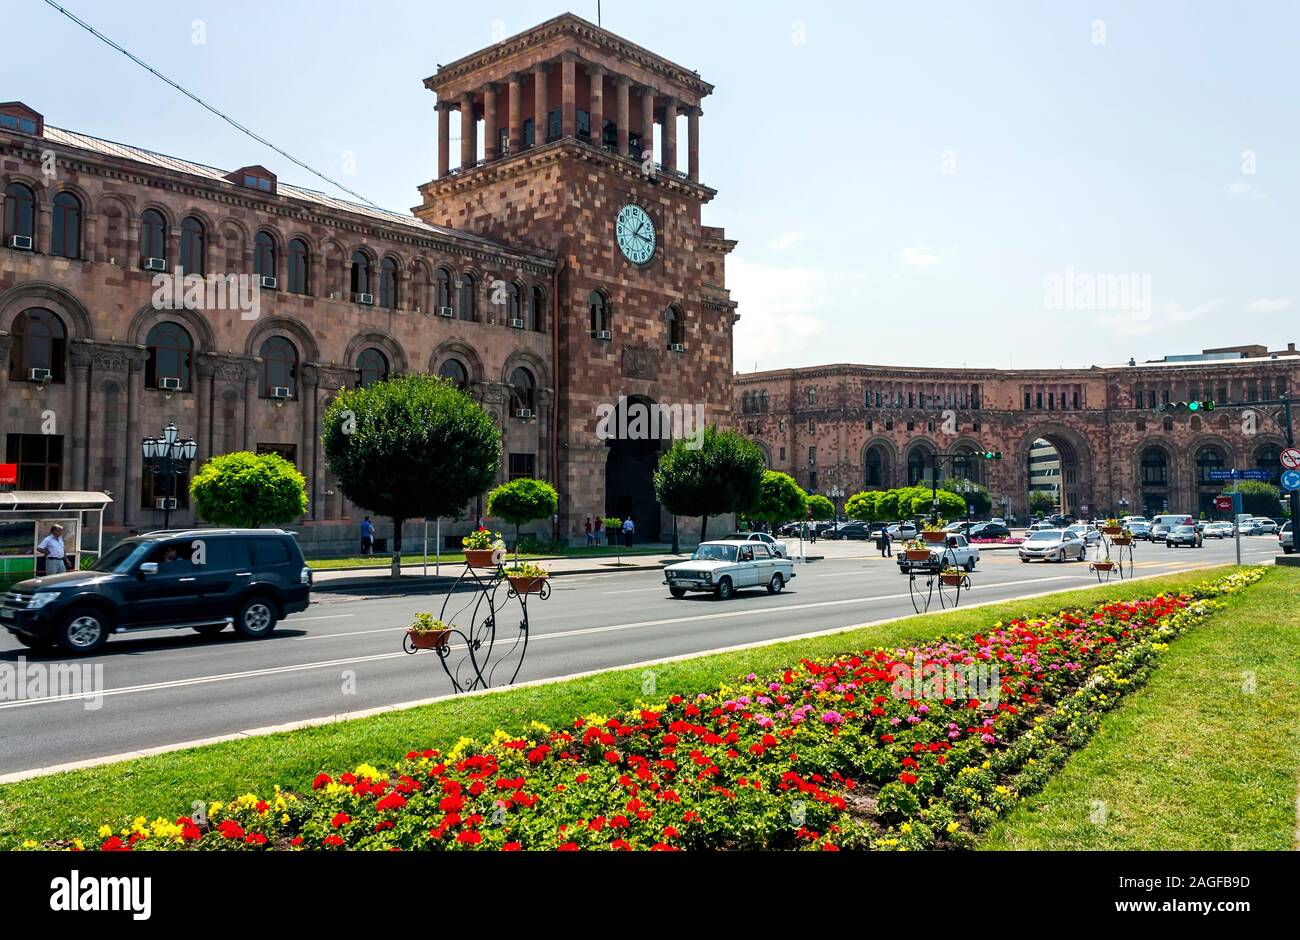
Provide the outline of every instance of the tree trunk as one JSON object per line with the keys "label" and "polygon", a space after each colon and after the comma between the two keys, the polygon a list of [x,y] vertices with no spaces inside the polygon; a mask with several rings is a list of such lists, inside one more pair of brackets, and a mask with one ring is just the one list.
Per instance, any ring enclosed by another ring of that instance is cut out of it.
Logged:
{"label": "tree trunk", "polygon": [[705,514],[702,518],[701,528],[699,542],[702,543],[706,540],[707,524],[709,516]]}
{"label": "tree trunk", "polygon": [[393,517],[393,544],[391,564],[391,576],[395,578],[400,578],[401,572],[401,548],[402,530],[405,519]]}

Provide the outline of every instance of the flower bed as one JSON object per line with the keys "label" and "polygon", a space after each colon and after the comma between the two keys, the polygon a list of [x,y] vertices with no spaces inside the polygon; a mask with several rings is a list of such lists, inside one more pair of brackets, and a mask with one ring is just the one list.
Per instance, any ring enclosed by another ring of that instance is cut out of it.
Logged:
{"label": "flower bed", "polygon": [[[413,750],[392,769],[361,766],[342,774],[321,773],[302,794],[277,789],[268,801],[251,794],[207,807],[206,815],[101,828],[97,844],[104,849],[652,849],[914,849],[964,847],[1023,794],[1041,788],[1068,755],[1088,740],[1106,712],[1146,679],[1169,642],[1214,611],[1217,597],[1239,591],[1263,576],[1253,568],[1184,592],[995,624],[974,636],[952,635],[912,649],[870,649],[824,661],[805,660],[769,677],[747,676],[735,686],[640,707],[618,716],[584,715],[562,730],[533,723],[521,733],[498,732],[481,746],[464,738],[448,752]],[[41,847],[82,847],[71,839]]]}

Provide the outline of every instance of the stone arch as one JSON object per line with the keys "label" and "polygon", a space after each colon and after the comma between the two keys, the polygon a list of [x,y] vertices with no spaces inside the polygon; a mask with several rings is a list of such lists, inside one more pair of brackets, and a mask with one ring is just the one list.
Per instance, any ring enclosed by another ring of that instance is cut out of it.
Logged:
{"label": "stone arch", "polygon": [[18,314],[30,307],[45,307],[60,316],[69,332],[69,338],[94,339],[91,317],[85,307],[71,292],[55,285],[43,282],[28,282],[12,288],[0,296],[0,329],[12,332],[13,321]]}
{"label": "stone arch", "polygon": [[[861,477],[866,488],[888,489],[896,486],[900,456],[899,451],[892,439],[882,436],[874,436],[867,440],[862,450],[860,465],[862,469]],[[873,451],[880,455],[879,482],[873,483],[871,469]]]}
{"label": "stone arch", "polygon": [[668,441],[652,437],[636,438],[620,436],[621,428],[634,426],[622,418],[621,411],[639,406],[652,408],[657,403],[647,396],[633,395],[620,398],[609,424],[611,436],[604,441],[606,452],[603,468],[604,496],[604,515],[622,518],[633,517],[638,539],[645,541],[659,541],[663,520],[663,513],[654,494],[653,473],[660,455],[668,446]]}
{"label": "stone arch", "polygon": [[1202,434],[1189,443],[1184,452],[1185,477],[1182,489],[1185,496],[1180,505],[1172,507],[1176,511],[1185,511],[1195,516],[1202,512],[1210,516],[1213,510],[1213,499],[1226,485],[1222,482],[1201,480],[1201,456],[1208,450],[1212,449],[1218,452],[1223,461],[1221,469],[1244,469],[1234,446],[1227,440],[1217,435]]}
{"label": "stone arch", "polygon": [[[1127,486],[1121,486],[1116,498],[1130,500],[1126,510],[1132,514],[1150,515],[1153,509],[1163,510],[1175,502],[1177,485],[1183,463],[1183,457],[1167,438],[1161,435],[1151,435],[1142,439],[1133,449],[1130,460],[1130,478]],[[1148,455],[1153,451],[1158,451],[1164,456],[1164,476],[1159,475],[1157,462]],[[1116,513],[1124,508],[1116,505]]]}
{"label": "stone arch", "polygon": [[192,310],[183,307],[175,309],[159,308],[149,305],[141,308],[133,318],[128,328],[127,341],[137,345],[143,345],[150,329],[160,321],[169,319],[181,322],[195,339],[195,354],[216,352],[217,347],[216,340],[209,319]]}
{"label": "stone arch", "polygon": [[428,370],[432,374],[437,375],[443,363],[450,358],[455,358],[462,362],[469,373],[469,383],[479,383],[485,380],[485,371],[484,364],[473,346],[459,339],[451,339],[440,344],[431,353]]}
{"label": "stone arch", "polygon": [[395,375],[406,373],[409,369],[404,349],[396,339],[386,332],[371,330],[356,334],[350,341],[345,351],[344,365],[350,369],[355,368],[355,361],[364,348],[373,347],[380,349],[388,359],[391,373]]}
{"label": "stone arch", "polygon": [[[929,482],[929,476],[932,471],[931,455],[941,453],[942,450],[935,441],[926,435],[910,438],[904,448],[903,457],[900,467],[903,475],[900,481],[903,485],[919,485]],[[939,480],[944,478],[944,466],[939,464]]]}
{"label": "stone arch", "polygon": [[1029,466],[1030,452],[1036,439],[1045,439],[1055,448],[1060,460],[1061,480],[1059,489],[1062,503],[1061,512],[1080,514],[1082,505],[1089,505],[1089,512],[1098,507],[1096,495],[1094,454],[1086,436],[1080,431],[1068,425],[1054,422],[1032,425],[1021,437],[1014,456],[1016,488],[1024,515],[1028,518]]}
{"label": "stone arch", "polygon": [[250,333],[245,345],[245,354],[252,357],[257,357],[262,343],[272,335],[283,335],[295,342],[301,356],[301,363],[305,365],[320,360],[320,353],[313,335],[304,324],[293,318],[282,316],[275,316],[262,319]]}
{"label": "stone arch", "polygon": [[550,374],[543,360],[534,353],[528,350],[520,349],[514,351],[506,358],[500,374],[502,382],[508,384],[510,377],[516,368],[522,366],[528,368],[533,374],[537,381],[537,385],[539,389],[552,387]]}

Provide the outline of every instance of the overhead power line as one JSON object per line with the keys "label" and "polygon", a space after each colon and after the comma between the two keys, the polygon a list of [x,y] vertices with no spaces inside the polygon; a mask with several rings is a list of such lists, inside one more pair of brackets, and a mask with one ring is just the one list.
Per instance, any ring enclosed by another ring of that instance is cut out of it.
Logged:
{"label": "overhead power line", "polygon": [[383,209],[370,200],[310,166],[258,134],[166,76],[117,43],[110,39],[68,10],[52,0],[44,0],[47,4],[138,65],[198,104],[242,133],[269,148],[324,181],[376,209]]}

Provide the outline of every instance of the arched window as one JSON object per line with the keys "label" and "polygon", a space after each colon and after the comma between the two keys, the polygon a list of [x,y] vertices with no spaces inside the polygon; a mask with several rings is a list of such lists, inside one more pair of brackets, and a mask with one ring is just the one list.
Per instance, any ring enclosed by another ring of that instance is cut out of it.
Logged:
{"label": "arched window", "polygon": [[1223,469],[1225,464],[1225,457],[1218,447],[1206,446],[1197,452],[1196,463],[1198,484],[1207,485],[1221,482],[1210,479],[1210,471]]}
{"label": "arched window", "polygon": [[148,356],[145,367],[145,383],[147,387],[189,391],[191,387],[191,373],[193,345],[189,332],[179,323],[172,321],[163,321],[151,328],[146,337]]}
{"label": "arched window", "polygon": [[509,287],[507,300],[509,325],[523,328],[527,325],[524,321],[523,312],[523,290],[518,284],[511,283]]}
{"label": "arched window", "polygon": [[867,451],[865,470],[865,485],[869,487],[880,487],[884,485],[884,462],[881,450],[877,447],[872,447]]}
{"label": "arched window", "polygon": [[1143,453],[1141,459],[1141,478],[1143,486],[1168,486],[1168,462],[1166,453],[1163,449],[1156,447],[1149,447]]}
{"label": "arched window", "polygon": [[600,291],[592,291],[589,295],[588,302],[589,306],[591,330],[593,334],[610,331],[610,314],[607,300]]}
{"label": "arched window", "polygon": [[[262,345],[258,355],[262,358],[261,398],[282,398],[295,396],[298,367],[298,356],[295,346],[284,336],[271,336]],[[277,389],[287,390],[278,393]]]}
{"label": "arched window", "polygon": [[477,319],[476,302],[476,282],[474,277],[467,273],[461,276],[459,292],[459,319],[471,321]]}
{"label": "arched window", "polygon": [[167,255],[167,242],[166,221],[164,217],[157,209],[147,209],[142,213],[140,223],[140,254],[143,262],[148,259],[158,259],[166,263]]}
{"label": "arched window", "polygon": [[744,392],[742,398],[742,414],[749,414],[753,412],[753,393],[749,392]]}
{"label": "arched window", "polygon": [[532,374],[527,368],[519,367],[512,372],[510,383],[512,407],[516,415],[526,410],[530,414],[535,413],[535,382]]}
{"label": "arched window", "polygon": [[545,298],[541,287],[532,287],[529,293],[529,306],[528,329],[535,331],[543,331],[545,327]]}
{"label": "arched window", "polygon": [[73,193],[65,191],[57,194],[53,201],[53,209],[51,255],[69,258],[80,258],[81,220],[81,202]]}
{"label": "arched window", "polygon": [[359,294],[371,294],[370,260],[368,255],[358,250],[351,255],[351,274],[350,287],[354,302],[359,300]]}
{"label": "arched window", "polygon": [[386,257],[381,261],[379,288],[379,305],[388,309],[396,309],[398,305],[398,272],[397,263],[390,257]]}
{"label": "arched window", "polygon": [[356,367],[360,373],[359,380],[359,387],[367,387],[387,379],[389,375],[389,363],[387,357],[378,349],[371,346],[361,351],[356,362]]}
{"label": "arched window", "polygon": [[908,485],[918,485],[929,481],[931,470],[928,464],[928,452],[918,447],[909,453],[907,461]]}
{"label": "arched window", "polygon": [[450,358],[445,361],[439,369],[439,376],[463,391],[468,385],[468,373],[464,365],[458,359]]}
{"label": "arched window", "polygon": [[1255,463],[1255,469],[1266,471],[1269,475],[1269,481],[1276,486],[1279,482],[1281,468],[1280,461],[1281,449],[1274,445],[1268,444],[1263,446],[1256,452]]}
{"label": "arched window", "polygon": [[32,239],[34,248],[35,230],[35,201],[33,191],[23,183],[12,183],[5,189],[4,220],[5,245],[8,246],[10,238],[16,236]]}
{"label": "arched window", "polygon": [[288,248],[288,277],[287,290],[292,293],[307,294],[308,290],[310,270],[310,251],[305,241],[299,237],[290,240]]}
{"label": "arched window", "polygon": [[973,476],[975,465],[973,460],[973,456],[971,451],[963,449],[952,459],[952,474],[954,479],[967,480],[974,480]]}
{"label": "arched window", "polygon": [[448,310],[452,307],[451,296],[451,288],[452,280],[450,272],[445,268],[439,267],[435,273],[436,296],[435,303],[439,310],[434,312],[443,312],[443,307]]}
{"label": "arched window", "polygon": [[277,276],[276,244],[273,237],[265,231],[260,231],[255,235],[254,250],[254,274],[259,278]]}
{"label": "arched window", "polygon": [[32,381],[32,370],[48,370],[52,382],[64,383],[66,374],[65,363],[67,339],[66,329],[58,316],[51,311],[43,308],[30,308],[18,314],[13,323],[9,376],[11,380]]}
{"label": "arched window", "polygon": [[196,217],[187,217],[182,221],[180,248],[180,266],[184,274],[206,275],[206,236],[204,224]]}
{"label": "arched window", "polygon": [[666,312],[667,340],[669,348],[677,348],[684,344],[684,324],[681,312],[675,305],[670,305]]}
{"label": "arched window", "polygon": [[766,390],[759,392],[759,405],[761,413],[767,413],[769,409],[769,394]]}

